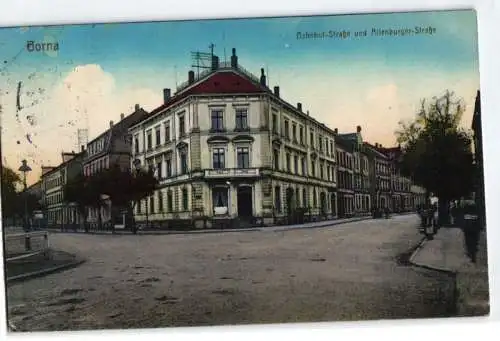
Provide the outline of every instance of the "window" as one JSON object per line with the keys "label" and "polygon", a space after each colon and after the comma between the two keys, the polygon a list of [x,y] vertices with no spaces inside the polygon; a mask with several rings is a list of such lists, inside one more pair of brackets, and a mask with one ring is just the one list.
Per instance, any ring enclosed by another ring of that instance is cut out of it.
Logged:
{"label": "window", "polygon": [[298,166],[298,156],[294,156],[294,173],[297,174],[299,173]]}
{"label": "window", "polygon": [[162,162],[158,162],[156,167],[157,169],[157,178],[160,179],[162,178]]}
{"label": "window", "polygon": [[138,154],[139,152],[139,141],[138,134],[134,135],[134,148],[135,154]]}
{"label": "window", "polygon": [[300,191],[298,187],[297,187],[295,192],[296,202],[296,206],[299,207],[300,207]]}
{"label": "window", "polygon": [[167,177],[171,177],[172,175],[172,164],[171,159],[167,159],[166,162],[166,172]]}
{"label": "window", "polygon": [[150,150],[152,149],[152,132],[153,131],[149,130],[147,132],[147,149]]}
{"label": "window", "polygon": [[167,195],[167,208],[168,212],[172,212],[173,210],[173,195],[171,190],[168,190]]}
{"label": "window", "polygon": [[323,141],[322,137],[319,137],[319,151],[322,152],[323,150]]}
{"label": "window", "polygon": [[279,130],[278,129],[278,123],[277,114],[275,113],[273,113],[272,116],[273,132],[277,134]]}
{"label": "window", "polygon": [[221,109],[211,110],[211,129],[215,131],[221,131],[224,129],[223,120],[223,112]]}
{"label": "window", "polygon": [[237,167],[240,168],[249,168],[249,148],[245,147],[241,147],[237,149]]}
{"label": "window", "polygon": [[284,122],[284,135],[286,139],[289,139],[289,122],[290,121],[286,120]]}
{"label": "window", "polygon": [[307,168],[306,164],[307,166],[306,162],[306,158],[304,157],[302,157],[302,175],[305,176],[306,174],[306,166]]}
{"label": "window", "polygon": [[330,152],[333,157],[334,155],[333,141],[330,141]]}
{"label": "window", "polygon": [[279,163],[280,165],[279,160],[279,150],[274,148],[273,153],[274,169],[279,170]]}
{"label": "window", "polygon": [[317,197],[316,188],[313,188],[313,207],[317,207]]}
{"label": "window", "polygon": [[296,128],[296,124],[292,124],[292,138],[294,142],[297,142]]}
{"label": "window", "polygon": [[185,118],[184,116],[180,116],[179,119],[179,136],[181,137],[185,135]]}
{"label": "window", "polygon": [[170,142],[171,138],[170,133],[170,122],[167,122],[165,125],[165,143]]}
{"label": "window", "polygon": [[157,192],[158,194],[158,206],[159,212],[162,212],[164,207],[163,206],[163,196],[161,191]]}
{"label": "window", "polygon": [[286,153],[286,168],[288,172],[291,172],[291,157],[289,153]]}
{"label": "window", "polygon": [[236,109],[236,129],[240,130],[244,130],[248,129],[247,113],[247,109]]}
{"label": "window", "polygon": [[314,134],[311,130],[310,135],[310,144],[311,148],[314,148]]}
{"label": "window", "polygon": [[315,160],[311,161],[311,176],[315,177],[315,169],[316,171],[315,166],[315,161],[313,161]]}
{"label": "window", "polygon": [[225,167],[225,152],[224,148],[215,148],[213,151],[213,168],[216,169],[224,169]]}
{"label": "window", "polygon": [[277,212],[281,213],[282,210],[281,205],[281,191],[280,186],[276,186],[275,189],[275,193],[274,197],[275,201],[275,208],[277,211]]}
{"label": "window", "polygon": [[161,142],[161,139],[160,126],[157,126],[155,129],[156,145],[157,146],[159,146]]}
{"label": "window", "polygon": [[302,126],[300,126],[299,133],[300,144],[303,144],[303,136],[304,130]]}
{"label": "window", "polygon": [[188,210],[188,192],[187,188],[183,188],[182,191],[182,196],[183,210],[186,211]]}
{"label": "window", "polygon": [[212,189],[212,204],[214,209],[218,207],[228,207],[228,189],[226,188],[220,187],[216,187]]}
{"label": "window", "polygon": [[184,152],[180,154],[181,166],[181,174],[186,174],[188,171],[187,154]]}
{"label": "window", "polygon": [[302,199],[303,207],[307,207],[309,206],[307,200],[307,192],[305,188],[303,188],[302,193]]}
{"label": "window", "polygon": [[321,163],[320,168],[320,178],[323,179],[324,177],[324,167]]}

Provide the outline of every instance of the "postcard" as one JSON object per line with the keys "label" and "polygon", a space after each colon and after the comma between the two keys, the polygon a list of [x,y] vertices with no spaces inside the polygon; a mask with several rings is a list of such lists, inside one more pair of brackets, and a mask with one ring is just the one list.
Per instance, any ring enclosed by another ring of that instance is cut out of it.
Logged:
{"label": "postcard", "polygon": [[489,299],[478,51],[476,11],[472,10],[444,11],[67,25],[0,28],[1,195],[7,317],[10,332],[180,327],[479,316],[489,315]]}

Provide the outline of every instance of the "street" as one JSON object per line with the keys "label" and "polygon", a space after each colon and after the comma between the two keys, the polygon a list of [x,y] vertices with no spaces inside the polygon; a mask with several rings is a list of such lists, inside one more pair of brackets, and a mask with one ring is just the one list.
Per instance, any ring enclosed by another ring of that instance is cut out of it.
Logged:
{"label": "street", "polygon": [[398,261],[398,256],[414,247],[422,239],[417,230],[418,219],[415,214],[384,219],[359,221],[330,227],[284,231],[272,231],[194,234],[182,235],[110,235],[50,234],[50,244],[55,249],[74,253],[87,259],[86,263],[77,268],[8,286],[9,319],[20,330],[33,331],[126,328],[141,328],[262,323],[338,321],[367,319],[443,317],[452,315],[454,279],[443,273],[416,268]]}

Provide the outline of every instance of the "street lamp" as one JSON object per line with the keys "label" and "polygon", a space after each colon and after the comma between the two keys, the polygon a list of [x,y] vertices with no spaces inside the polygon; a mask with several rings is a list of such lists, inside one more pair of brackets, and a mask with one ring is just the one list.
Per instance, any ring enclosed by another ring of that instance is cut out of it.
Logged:
{"label": "street lamp", "polygon": [[27,160],[22,160],[22,163],[18,170],[23,173],[24,196],[24,230],[27,231],[28,229],[28,210],[27,199],[28,201],[27,194],[27,187],[26,174],[32,170],[27,164]]}

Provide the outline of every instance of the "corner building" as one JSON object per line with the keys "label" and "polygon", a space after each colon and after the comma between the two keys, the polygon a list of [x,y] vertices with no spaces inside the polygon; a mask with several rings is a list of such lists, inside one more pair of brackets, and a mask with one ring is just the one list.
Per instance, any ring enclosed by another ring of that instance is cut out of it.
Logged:
{"label": "corner building", "polygon": [[293,106],[280,98],[279,87],[269,88],[263,68],[259,79],[239,65],[234,48],[230,61],[220,63],[217,56],[212,57],[212,68],[196,76],[192,70],[188,74],[188,81],[178,87],[173,97],[170,89],[163,89],[164,103],[153,111],[149,116],[129,129],[133,138],[132,163],[144,165],[153,169],[160,182],[158,190],[150,197],[137,204],[135,210],[136,220],[157,227],[178,227],[183,224],[193,224],[198,227],[243,226],[247,224],[275,224],[298,208],[305,208],[309,220],[332,218],[336,216],[336,177],[334,136],[332,131],[303,112],[300,104]]}

